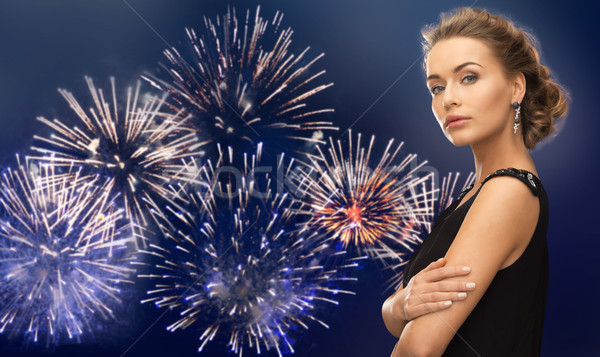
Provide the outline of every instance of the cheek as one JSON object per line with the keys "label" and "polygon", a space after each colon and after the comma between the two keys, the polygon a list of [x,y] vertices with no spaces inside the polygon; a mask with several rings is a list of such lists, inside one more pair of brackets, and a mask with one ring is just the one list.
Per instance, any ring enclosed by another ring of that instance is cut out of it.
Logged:
{"label": "cheek", "polygon": [[432,112],[434,116],[435,121],[439,124],[442,119],[444,115],[441,105],[439,105],[434,101],[432,101],[432,107],[431,105]]}
{"label": "cheek", "polygon": [[438,120],[443,114],[442,112],[444,109],[442,103],[441,96],[439,95],[432,98],[432,103],[431,105],[432,111]]}
{"label": "cheek", "polygon": [[506,92],[505,88],[499,85],[494,81],[487,81],[479,83],[481,85],[469,88],[470,96],[474,105],[485,111],[493,112],[497,112],[498,108],[503,108],[510,100],[506,98]]}
{"label": "cheek", "polygon": [[498,118],[500,113],[503,113],[507,104],[506,93],[502,88],[490,84],[492,83],[481,83],[482,85],[478,86],[474,86],[468,89],[470,106],[476,110],[479,115],[483,115],[486,117]]}
{"label": "cheek", "polygon": [[466,88],[466,93],[468,93],[469,102],[474,106],[479,108],[483,108],[487,107],[494,102],[497,98],[495,92],[491,86],[484,82],[480,82],[479,85],[474,85]]}

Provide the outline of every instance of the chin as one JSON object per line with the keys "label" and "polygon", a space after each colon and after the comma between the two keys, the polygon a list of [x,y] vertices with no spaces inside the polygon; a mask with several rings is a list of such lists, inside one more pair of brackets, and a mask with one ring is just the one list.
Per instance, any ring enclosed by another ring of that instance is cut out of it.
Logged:
{"label": "chin", "polygon": [[468,143],[462,143],[450,142],[456,147],[461,147],[466,146],[471,144]]}
{"label": "chin", "polygon": [[470,144],[471,142],[462,136],[460,135],[456,135],[446,134],[446,136],[450,143],[457,147],[460,147],[465,146]]}

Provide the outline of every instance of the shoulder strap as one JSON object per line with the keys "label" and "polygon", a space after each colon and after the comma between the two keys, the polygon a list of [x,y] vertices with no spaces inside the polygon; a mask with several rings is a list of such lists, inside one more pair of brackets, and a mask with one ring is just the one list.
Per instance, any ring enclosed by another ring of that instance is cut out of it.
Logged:
{"label": "shoulder strap", "polygon": [[463,197],[467,192],[473,188],[474,184],[475,183],[473,183],[469,185],[464,188],[460,193],[458,197],[459,199]]}
{"label": "shoulder strap", "polygon": [[515,177],[519,179],[527,185],[532,191],[535,196],[539,196],[541,192],[542,188],[541,182],[538,177],[526,170],[509,167],[505,169],[500,169],[488,175],[482,182],[482,186],[488,180],[493,177],[497,176],[506,175]]}

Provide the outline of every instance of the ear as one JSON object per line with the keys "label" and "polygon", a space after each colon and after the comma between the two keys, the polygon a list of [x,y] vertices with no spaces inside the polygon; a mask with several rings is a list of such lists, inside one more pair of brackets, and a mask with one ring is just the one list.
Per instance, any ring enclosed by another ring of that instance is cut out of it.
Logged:
{"label": "ear", "polygon": [[512,85],[512,102],[517,101],[519,101],[519,103],[522,103],[526,90],[526,80],[524,75],[522,72],[518,72],[513,78]]}

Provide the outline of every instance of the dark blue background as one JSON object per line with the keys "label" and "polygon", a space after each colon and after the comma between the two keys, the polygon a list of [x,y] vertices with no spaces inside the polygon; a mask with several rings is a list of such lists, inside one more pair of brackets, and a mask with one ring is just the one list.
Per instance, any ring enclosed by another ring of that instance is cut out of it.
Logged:
{"label": "dark blue background", "polygon": [[[564,130],[555,139],[541,144],[532,153],[540,177],[549,195],[550,209],[549,243],[551,275],[542,356],[591,356],[600,352],[599,295],[596,263],[600,236],[593,223],[598,214],[598,181],[599,125],[596,89],[599,83],[596,52],[599,33],[595,11],[583,1],[480,1],[475,5],[507,16],[533,32],[540,39],[542,62],[549,66],[555,79],[565,85],[573,99]],[[391,138],[405,142],[406,150],[416,153],[441,174],[458,171],[465,174],[474,169],[470,147],[456,148],[446,140],[433,117],[421,67],[420,30],[423,25],[437,21],[440,12],[472,3],[468,1],[410,1],[305,0],[301,1],[229,1],[238,11],[261,4],[261,15],[270,20],[278,9],[284,13],[283,25],[294,30],[292,49],[297,52],[310,45],[313,57],[324,51],[326,55],[314,68],[326,68],[325,81],[336,83],[319,98],[336,110],[334,120],[343,130],[360,117],[353,130],[376,135],[381,146]],[[62,1],[3,0],[0,4],[0,164],[12,164],[15,152],[27,152],[33,134],[43,130],[34,118],[41,115],[52,119],[69,110],[55,88],[66,88],[88,98],[83,75],[93,76],[98,86],[108,87],[107,76],[116,75],[118,89],[130,84],[144,71],[152,70],[163,57],[164,42],[125,2],[117,0],[76,0]],[[373,266],[361,271],[361,283],[354,288],[358,295],[346,299],[325,318],[331,325],[329,331],[315,324],[297,345],[297,356],[389,356],[395,340],[386,330],[380,317],[380,307],[385,298],[381,288],[386,276]],[[128,0],[129,4],[172,46],[185,41],[184,25],[202,29],[202,14],[213,18],[226,12],[228,2],[203,0],[169,1]],[[58,348],[53,355],[121,355],[160,314],[154,307],[134,304],[131,309],[129,328],[116,327],[110,340],[99,345],[67,346]],[[193,331],[171,334],[164,329],[166,322],[161,319],[136,343],[126,356],[197,355],[198,333]],[[203,356],[225,356],[222,346],[211,346]],[[0,354],[10,351],[5,344]]]}

